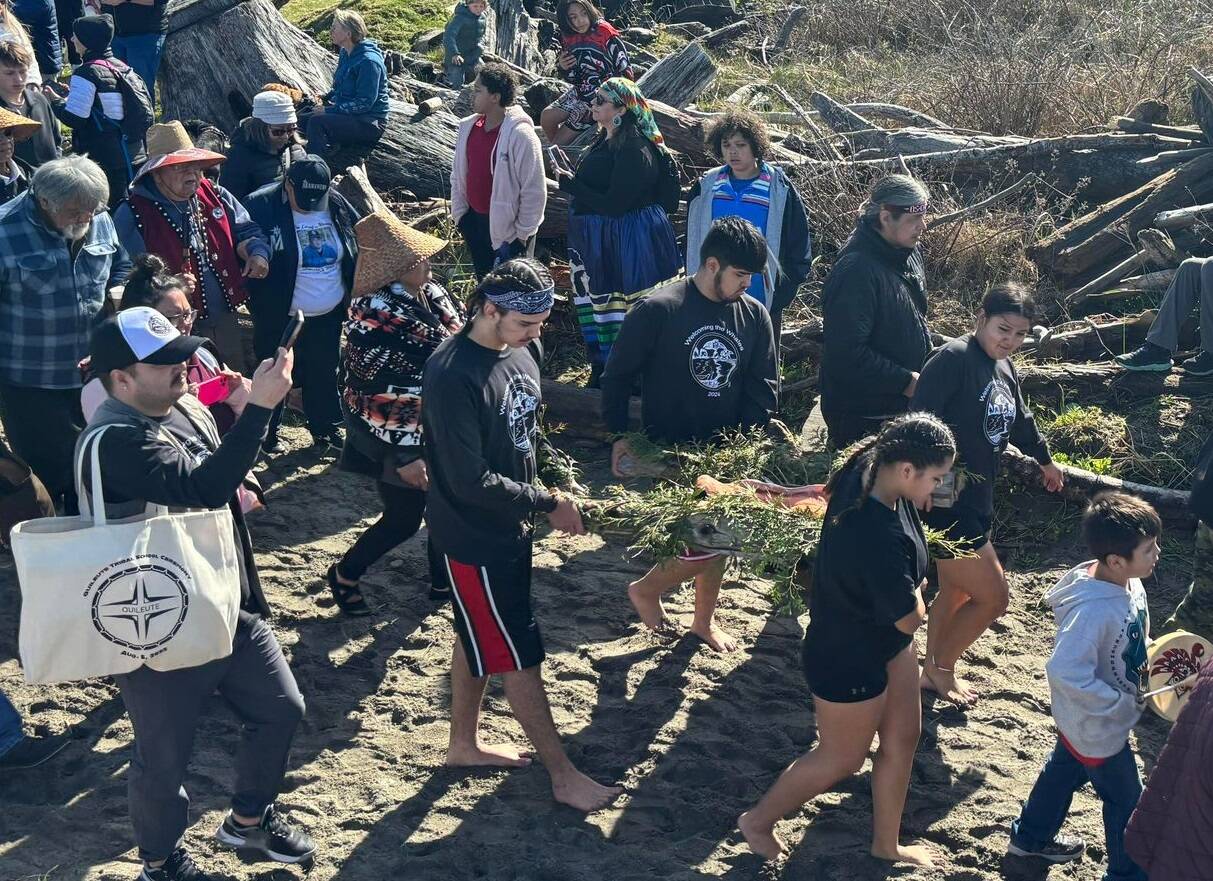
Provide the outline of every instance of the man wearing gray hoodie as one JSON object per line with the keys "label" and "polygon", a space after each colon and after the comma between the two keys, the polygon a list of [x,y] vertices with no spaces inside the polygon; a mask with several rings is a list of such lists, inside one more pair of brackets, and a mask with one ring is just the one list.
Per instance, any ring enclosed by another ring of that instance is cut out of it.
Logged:
{"label": "man wearing gray hoodie", "polygon": [[1147,881],[1145,874],[1124,852],[1124,831],[1142,790],[1135,757],[1127,737],[1143,711],[1140,696],[1149,635],[1149,615],[1142,579],[1152,574],[1160,554],[1161,521],[1151,505],[1129,494],[1112,492],[1095,497],[1081,521],[1084,539],[1095,558],[1070,570],[1044,598],[1054,610],[1058,630],[1053,653],[1046,666],[1058,741],[1011,830],[1010,855],[1038,857],[1057,864],[1081,858],[1085,845],[1080,838],[1059,834],[1074,793],[1089,781],[1102,801],[1108,866],[1102,881]]}

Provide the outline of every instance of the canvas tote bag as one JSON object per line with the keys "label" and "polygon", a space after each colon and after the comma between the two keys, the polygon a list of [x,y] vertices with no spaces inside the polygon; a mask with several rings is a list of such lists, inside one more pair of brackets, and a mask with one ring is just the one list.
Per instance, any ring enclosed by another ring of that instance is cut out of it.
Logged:
{"label": "canvas tote bag", "polygon": [[[100,438],[110,426],[104,426],[91,433],[80,446],[75,465],[77,494],[84,510],[80,516],[43,518],[20,523],[10,535],[22,596],[19,646],[26,681],[32,684],[67,682],[130,672],[145,665],[159,672],[196,666],[230,655],[240,603],[240,572],[232,517],[228,508],[170,513],[164,506],[150,505],[144,513],[118,520],[107,519],[101,493],[102,479],[98,450]],[[82,478],[86,455],[91,468],[91,499],[86,499]],[[175,438],[164,431],[169,441],[181,449]]]}

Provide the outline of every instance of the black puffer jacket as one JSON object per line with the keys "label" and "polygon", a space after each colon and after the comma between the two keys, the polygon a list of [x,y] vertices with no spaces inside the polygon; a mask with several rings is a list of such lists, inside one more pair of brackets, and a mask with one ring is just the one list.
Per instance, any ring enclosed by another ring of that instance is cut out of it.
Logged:
{"label": "black puffer jacket", "polygon": [[68,99],[52,99],[54,114],[66,125],[72,128],[72,153],[86,154],[104,168],[126,169],[129,160],[130,166],[136,169],[147,159],[143,141],[125,143],[121,129],[114,120],[104,118],[103,108],[109,99],[103,97],[116,93],[121,101],[122,92],[118,82],[119,71],[129,72],[130,68],[107,48],[103,51],[86,53],[82,64],[73,72],[69,88],[73,91],[79,89],[85,97],[95,89],[92,100],[86,103],[69,92]]}
{"label": "black puffer jacket", "polygon": [[249,131],[250,127],[257,122],[250,117],[242,120],[231,138],[231,144],[226,161],[220,168],[219,183],[241,201],[254,191],[269,184],[281,182],[291,161],[302,158],[306,151],[294,140],[278,153],[271,152],[259,144]]}
{"label": "black puffer jacket", "polygon": [[869,418],[883,418],[906,411],[908,400],[903,393],[914,373],[921,371],[931,347],[926,319],[927,307],[925,269],[920,249],[894,248],[869,223],[860,220],[832,269],[822,292],[824,343],[820,375],[823,415],[852,414]]}

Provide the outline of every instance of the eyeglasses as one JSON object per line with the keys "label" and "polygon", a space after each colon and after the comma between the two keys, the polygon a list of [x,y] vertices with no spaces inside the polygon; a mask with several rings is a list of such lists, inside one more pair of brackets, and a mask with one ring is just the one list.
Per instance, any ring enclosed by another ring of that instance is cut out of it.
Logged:
{"label": "eyeglasses", "polygon": [[192,323],[198,316],[198,311],[192,309],[185,312],[170,314],[164,314],[164,317],[175,326],[179,327],[183,325]]}
{"label": "eyeglasses", "polygon": [[280,137],[286,135],[291,134],[297,131],[297,126],[291,125],[292,126],[274,127],[270,127],[269,130],[270,134],[276,137]]}

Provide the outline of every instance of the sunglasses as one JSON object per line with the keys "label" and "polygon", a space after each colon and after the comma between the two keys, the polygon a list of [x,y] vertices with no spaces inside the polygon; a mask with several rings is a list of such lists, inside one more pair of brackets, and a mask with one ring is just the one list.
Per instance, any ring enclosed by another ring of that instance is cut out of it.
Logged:
{"label": "sunglasses", "polygon": [[274,127],[270,127],[269,131],[273,136],[278,137],[293,133],[297,131],[297,126],[291,125],[292,126]]}
{"label": "sunglasses", "polygon": [[617,106],[613,100],[597,92],[592,99],[592,104],[595,106],[601,106],[609,104]]}

